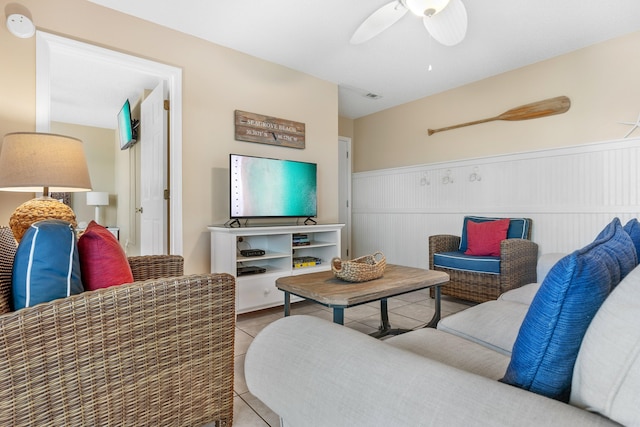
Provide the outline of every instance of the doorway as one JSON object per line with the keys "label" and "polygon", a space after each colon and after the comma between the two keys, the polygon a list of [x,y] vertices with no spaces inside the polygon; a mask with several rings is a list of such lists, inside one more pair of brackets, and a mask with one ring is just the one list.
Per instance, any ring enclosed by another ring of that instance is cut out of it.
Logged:
{"label": "doorway", "polygon": [[[169,105],[169,138],[171,142],[168,154],[169,174],[169,187],[174,190],[170,193],[168,213],[170,219],[169,254],[183,255],[182,200],[181,194],[182,184],[182,73],[181,69],[103,48],[39,31],[36,35],[36,132],[49,132],[52,114],[51,94],[54,83],[52,79],[52,64],[57,55],[66,55],[80,62],[84,61],[104,64],[132,74],[148,76],[164,82],[171,98]],[[92,76],[86,76],[96,88],[102,86],[107,92],[111,87]]]}

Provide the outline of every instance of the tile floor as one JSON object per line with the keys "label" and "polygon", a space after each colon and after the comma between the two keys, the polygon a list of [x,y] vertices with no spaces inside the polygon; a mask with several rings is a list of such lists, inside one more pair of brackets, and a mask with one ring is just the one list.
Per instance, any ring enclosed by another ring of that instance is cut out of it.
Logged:
{"label": "tile floor", "polygon": [[[244,379],[244,361],[246,352],[254,337],[267,325],[283,316],[282,306],[270,309],[239,315],[236,324],[235,351],[234,408],[234,427],[251,427],[268,426],[275,427],[279,426],[279,417],[249,392]],[[388,300],[388,307],[391,326],[395,328],[411,329],[423,326],[431,319],[434,311],[434,300],[430,298],[428,290],[421,290],[396,297]],[[376,332],[380,322],[379,301],[351,308],[345,310],[345,326],[366,333]],[[292,315],[306,314],[332,320],[332,313],[330,309],[314,303],[304,301],[292,304]],[[443,296],[441,309],[443,317],[469,307],[471,303]]]}

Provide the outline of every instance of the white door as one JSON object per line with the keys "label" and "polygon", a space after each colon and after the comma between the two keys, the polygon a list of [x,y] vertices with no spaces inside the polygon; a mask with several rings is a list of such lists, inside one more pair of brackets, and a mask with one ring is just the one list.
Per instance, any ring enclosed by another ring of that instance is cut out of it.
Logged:
{"label": "white door", "polygon": [[165,189],[168,195],[167,159],[168,147],[167,127],[168,115],[164,102],[166,94],[163,81],[141,102],[141,112],[139,140],[141,157],[140,162],[141,173],[140,198],[141,211],[140,215],[140,255],[153,255],[168,254],[168,201],[165,197]]}
{"label": "white door", "polygon": [[351,138],[339,137],[339,222],[345,224],[341,234],[341,259],[350,259],[353,255],[351,249],[351,179],[352,171],[351,148]]}

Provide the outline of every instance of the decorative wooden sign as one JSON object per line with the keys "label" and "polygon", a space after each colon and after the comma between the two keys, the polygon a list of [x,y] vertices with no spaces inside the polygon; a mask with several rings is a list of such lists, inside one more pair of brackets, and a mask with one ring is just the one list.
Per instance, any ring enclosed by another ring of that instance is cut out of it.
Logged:
{"label": "decorative wooden sign", "polygon": [[241,141],[254,142],[302,149],[305,148],[305,124],[297,122],[267,116],[236,110],[235,113],[235,139]]}

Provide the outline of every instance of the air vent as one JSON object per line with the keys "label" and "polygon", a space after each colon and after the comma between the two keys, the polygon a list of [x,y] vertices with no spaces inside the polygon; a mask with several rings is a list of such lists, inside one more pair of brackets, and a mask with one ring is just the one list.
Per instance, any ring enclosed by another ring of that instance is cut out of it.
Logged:
{"label": "air vent", "polygon": [[366,93],[364,96],[371,99],[378,99],[382,98],[382,95],[377,94],[369,92],[370,93]]}

